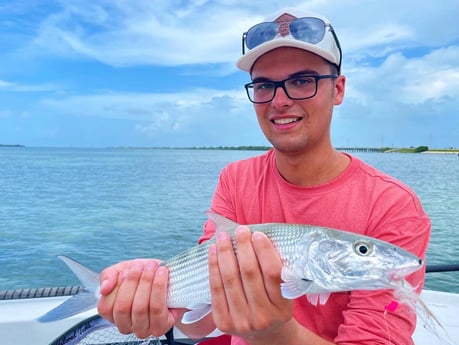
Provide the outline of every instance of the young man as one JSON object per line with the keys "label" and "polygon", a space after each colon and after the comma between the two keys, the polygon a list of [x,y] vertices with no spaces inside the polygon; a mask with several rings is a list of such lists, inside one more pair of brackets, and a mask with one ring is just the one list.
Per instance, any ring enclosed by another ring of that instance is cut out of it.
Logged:
{"label": "young man", "polygon": [[[280,222],[310,224],[360,233],[394,243],[424,259],[430,234],[430,222],[415,194],[400,182],[378,171],[356,158],[336,151],[331,144],[330,127],[334,106],[342,103],[345,91],[345,78],[341,73],[342,52],[336,35],[328,20],[321,16],[302,13],[296,10],[284,10],[266,22],[254,26],[243,35],[243,55],[237,63],[238,67],[250,73],[252,82],[245,86],[262,131],[273,146],[272,150],[260,156],[230,164],[222,171],[211,206],[212,211],[241,224]],[[139,337],[164,334],[174,324],[192,337],[204,336],[216,327],[231,335],[231,344],[412,344],[411,338],[416,322],[416,315],[404,304],[389,312],[384,308],[394,300],[393,291],[352,291],[332,294],[325,305],[312,306],[304,296],[292,301],[282,298],[280,290],[282,262],[270,241],[261,233],[252,234],[243,225],[236,230],[235,239],[238,252],[236,257],[228,234],[219,232],[215,245],[210,246],[209,261],[212,313],[196,324],[182,326],[178,321],[185,310],[169,310],[165,304],[168,274],[166,267],[159,267],[156,260],[136,260],[118,264],[104,271],[101,276],[103,296],[99,304],[100,314],[117,325],[122,332],[135,332]],[[424,273],[419,271],[409,276],[409,282],[420,291],[424,280]],[[215,233],[213,223],[206,222],[201,242],[210,239]]]}

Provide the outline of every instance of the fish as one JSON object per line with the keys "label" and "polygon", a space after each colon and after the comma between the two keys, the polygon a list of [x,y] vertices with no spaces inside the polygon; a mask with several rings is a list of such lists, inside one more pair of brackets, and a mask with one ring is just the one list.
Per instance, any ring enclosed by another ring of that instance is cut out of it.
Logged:
{"label": "fish", "polygon": [[[399,289],[407,276],[424,266],[423,260],[408,251],[390,243],[371,237],[346,231],[311,225],[279,223],[248,224],[251,232],[262,232],[270,239],[278,252],[283,263],[281,274],[282,283],[280,287],[283,298],[292,299],[305,295],[312,305],[325,304],[332,292],[356,290]],[[208,269],[208,256],[209,246],[216,240],[214,238],[199,245],[193,247],[161,263],[169,269],[169,280],[167,302],[168,308],[185,308],[190,309],[183,315],[182,322],[188,324],[197,322],[211,312],[211,302]],[[82,282],[84,290],[38,318],[39,322],[57,321],[96,307],[99,297],[99,275],[76,261],[66,256],[59,256]],[[216,213],[206,212],[209,219],[215,224],[216,232],[228,232],[231,236],[235,250],[234,233],[239,224]]]}

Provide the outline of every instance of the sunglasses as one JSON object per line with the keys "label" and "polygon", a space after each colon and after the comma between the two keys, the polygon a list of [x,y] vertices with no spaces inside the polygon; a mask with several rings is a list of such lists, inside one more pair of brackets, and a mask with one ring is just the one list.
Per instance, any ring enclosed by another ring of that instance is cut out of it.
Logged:
{"label": "sunglasses", "polygon": [[248,50],[250,50],[277,37],[288,28],[286,34],[289,33],[296,40],[302,41],[307,43],[316,44],[322,41],[326,34],[328,28],[334,39],[340,55],[339,62],[337,66],[339,71],[341,70],[342,50],[338,39],[331,24],[326,24],[322,19],[313,17],[304,17],[302,18],[297,18],[289,22],[266,22],[260,23],[252,27],[242,35],[242,54],[246,54],[246,46]]}

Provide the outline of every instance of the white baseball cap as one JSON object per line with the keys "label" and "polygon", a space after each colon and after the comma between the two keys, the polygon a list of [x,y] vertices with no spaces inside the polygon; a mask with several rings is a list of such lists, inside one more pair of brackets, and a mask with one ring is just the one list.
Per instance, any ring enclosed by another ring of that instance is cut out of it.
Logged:
{"label": "white baseball cap", "polygon": [[342,53],[338,39],[328,19],[321,15],[310,12],[305,12],[297,9],[287,8],[278,12],[265,21],[252,27],[243,34],[243,54],[238,60],[236,64],[239,69],[250,72],[253,65],[260,56],[274,49],[281,47],[292,47],[302,49],[313,53],[336,65],[340,70],[342,57]]}

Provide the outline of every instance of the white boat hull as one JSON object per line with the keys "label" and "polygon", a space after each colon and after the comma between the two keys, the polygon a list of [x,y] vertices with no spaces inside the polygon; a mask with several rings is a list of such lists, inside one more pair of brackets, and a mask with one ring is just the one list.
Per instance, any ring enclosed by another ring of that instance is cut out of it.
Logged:
{"label": "white boat hull", "polygon": [[[428,290],[422,290],[421,298],[438,320],[443,327],[447,334],[448,338],[444,340],[449,342],[443,342],[433,333],[424,327],[423,321],[418,319],[417,326],[413,338],[416,345],[432,345],[459,344],[459,294]],[[440,335],[444,337],[446,333],[439,329]]]}
{"label": "white boat hull", "polygon": [[[92,316],[96,315],[96,310],[91,310],[60,321],[45,323],[38,323],[35,319],[61,303],[70,297],[53,297],[24,299],[0,300],[0,343],[4,345],[29,345],[32,343],[36,345],[48,345],[64,333],[82,321]],[[428,290],[424,290],[422,294],[422,299],[444,327],[449,336],[448,341],[452,344],[458,344],[459,336],[459,294],[448,293]],[[424,328],[422,319],[418,323],[413,339],[416,345],[429,345],[444,344],[435,334]],[[183,337],[178,331],[176,335],[177,340]]]}

